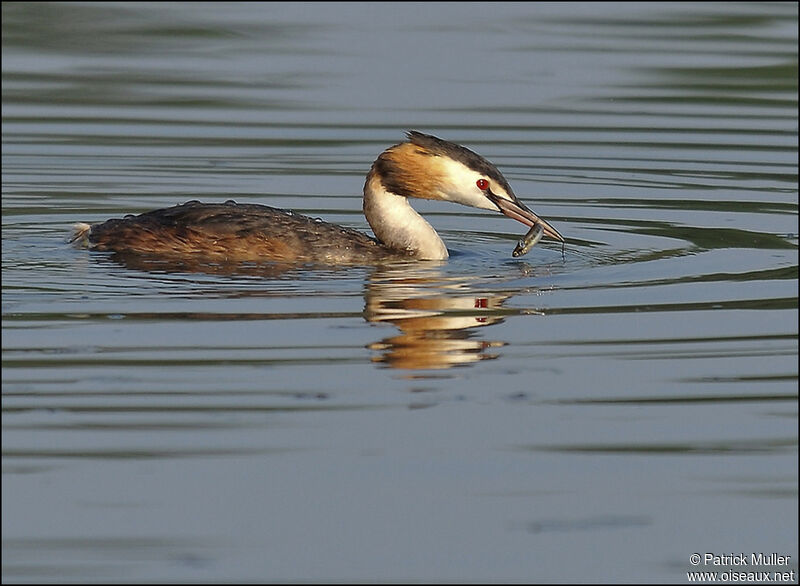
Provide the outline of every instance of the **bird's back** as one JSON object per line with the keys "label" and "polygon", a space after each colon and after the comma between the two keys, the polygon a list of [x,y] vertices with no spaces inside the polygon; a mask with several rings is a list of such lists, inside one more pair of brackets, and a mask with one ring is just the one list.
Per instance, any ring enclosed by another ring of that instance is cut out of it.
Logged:
{"label": "bird's back", "polygon": [[363,233],[292,212],[257,204],[238,204],[232,201],[219,204],[207,204],[196,201],[191,201],[184,204],[119,219],[112,219],[76,232],[76,239],[84,241],[89,247],[99,250],[165,256],[181,256],[189,254],[214,259],[254,261],[318,262],[336,264],[409,257],[404,251],[395,251]]}

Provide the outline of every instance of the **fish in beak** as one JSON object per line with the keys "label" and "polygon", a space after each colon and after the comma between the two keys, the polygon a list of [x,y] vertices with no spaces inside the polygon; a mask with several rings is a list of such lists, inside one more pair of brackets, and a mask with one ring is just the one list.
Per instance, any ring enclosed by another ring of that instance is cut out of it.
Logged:
{"label": "fish in beak", "polygon": [[528,208],[520,200],[509,200],[498,196],[494,196],[489,198],[499,209],[506,216],[522,223],[529,227],[537,225],[542,226],[545,236],[564,243],[565,240],[559,232],[547,222],[538,216]]}

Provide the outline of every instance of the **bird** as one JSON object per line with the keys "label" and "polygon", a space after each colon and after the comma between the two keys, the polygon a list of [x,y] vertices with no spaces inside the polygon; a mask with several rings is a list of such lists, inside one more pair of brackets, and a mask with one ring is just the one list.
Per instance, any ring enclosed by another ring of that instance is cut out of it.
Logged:
{"label": "bird", "polygon": [[204,203],[194,200],[182,204],[94,224],[75,223],[70,241],[79,246],[101,251],[169,258],[200,258],[212,261],[272,261],[284,263],[367,264],[398,260],[446,260],[449,256],[448,249],[435,230],[408,202],[412,198],[447,201],[477,208],[499,212],[534,229],[541,228],[543,235],[563,243],[565,239],[556,229],[521,202],[497,167],[467,147],[410,129],[405,141],[389,147],[378,156],[368,172],[363,190],[363,212],[375,236],[294,212],[258,204],[244,204],[229,200],[223,203]]}

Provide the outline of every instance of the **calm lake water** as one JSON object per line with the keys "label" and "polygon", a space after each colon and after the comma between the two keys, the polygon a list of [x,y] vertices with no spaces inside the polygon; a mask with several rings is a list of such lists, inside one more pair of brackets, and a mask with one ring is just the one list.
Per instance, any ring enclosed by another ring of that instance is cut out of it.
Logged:
{"label": "calm lake water", "polygon": [[[477,4],[94,4],[2,3],[2,577],[4,582],[345,581],[689,582],[688,571],[745,569],[723,559],[692,565],[691,556],[745,554],[750,570],[798,581],[798,32],[797,3]],[[525,226],[491,212],[425,201],[415,206],[435,225],[453,253],[448,262],[345,268],[138,264],[65,245],[71,226],[197,199],[271,204],[368,231],[359,196],[372,160],[412,128],[463,144],[494,161],[523,200],[568,238],[566,249],[545,240],[520,260],[510,255]],[[790,556],[754,565],[750,554]]]}

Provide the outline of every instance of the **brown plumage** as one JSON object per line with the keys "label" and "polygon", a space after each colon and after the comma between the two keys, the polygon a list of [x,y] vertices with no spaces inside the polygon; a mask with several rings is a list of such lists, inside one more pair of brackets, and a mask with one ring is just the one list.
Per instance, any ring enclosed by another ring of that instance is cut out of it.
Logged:
{"label": "brown plumage", "polygon": [[211,260],[222,260],[300,262],[312,261],[327,262],[332,264],[385,259],[389,257],[406,258],[410,256],[407,252],[392,250],[361,232],[284,210],[257,204],[241,204],[231,201],[221,204],[205,204],[198,201],[191,201],[184,204],[119,219],[113,219],[91,226],[89,233],[76,235],[88,239],[88,246],[97,250],[179,257],[186,255],[202,256]]}

